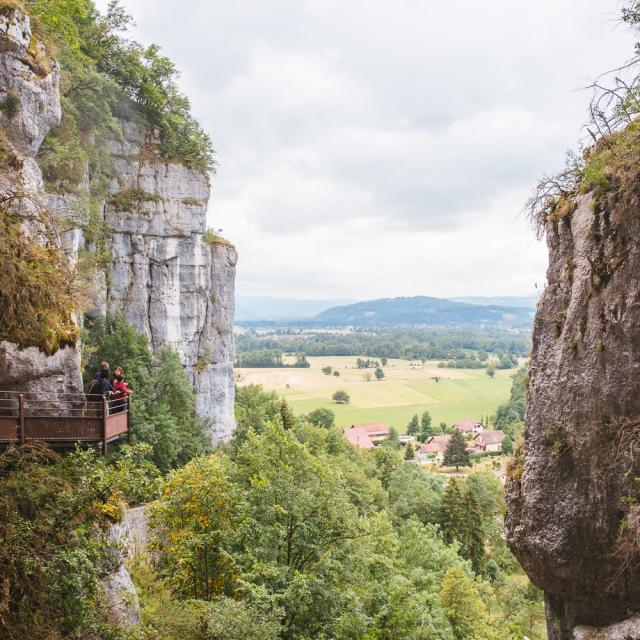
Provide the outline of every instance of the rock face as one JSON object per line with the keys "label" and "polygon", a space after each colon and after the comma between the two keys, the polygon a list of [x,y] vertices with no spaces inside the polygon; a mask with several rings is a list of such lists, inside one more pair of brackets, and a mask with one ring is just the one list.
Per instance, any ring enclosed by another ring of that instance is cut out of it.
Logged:
{"label": "rock face", "polygon": [[[235,265],[238,258],[232,246],[205,237],[209,186],[205,176],[179,163],[162,161],[137,124],[125,120],[122,140],[112,144],[116,178],[110,188],[112,195],[103,206],[105,222],[111,233],[111,264],[106,277],[96,285],[95,313],[123,311],[138,329],[147,334],[154,349],[168,344],[180,353],[187,373],[195,388],[197,413],[210,420],[212,441],[224,439],[234,430],[233,326]],[[72,217],[77,196],[61,194],[45,194],[41,171],[34,157],[50,128],[60,122],[59,66],[31,33],[29,18],[14,9],[0,13],[0,101],[10,98],[17,111],[9,115],[0,109],[0,133],[12,159],[10,165],[0,167],[0,192],[15,189],[44,204],[51,213],[68,220]],[[82,391],[78,351],[67,348],[48,359],[36,349],[18,350],[15,345],[1,343],[0,356],[0,389],[20,389],[32,391]],[[79,229],[66,231],[61,242],[72,261],[83,239]]]}
{"label": "rock face", "polygon": [[136,507],[126,511],[122,521],[114,525],[109,533],[111,540],[117,543],[121,549],[116,559],[116,568],[103,583],[103,601],[110,621],[121,628],[131,628],[141,622],[139,601],[135,587],[125,563],[125,559],[133,559],[138,555],[146,552],[149,537],[147,517],[143,507]]}
{"label": "rock face", "polygon": [[18,111],[13,116],[0,111],[0,123],[6,131],[12,145],[25,156],[34,157],[51,127],[60,123],[61,111],[59,92],[59,70],[57,62],[48,55],[43,44],[33,36],[29,17],[24,15],[17,9],[0,15],[0,101],[11,94],[19,99]]}
{"label": "rock face", "polygon": [[573,638],[575,640],[636,640],[640,639],[640,616],[634,616],[633,618],[602,628],[594,628],[581,625],[575,628]]}
{"label": "rock face", "polygon": [[506,489],[508,508],[506,530],[508,542],[531,578],[545,592],[549,637],[554,640],[581,638],[617,638],[616,631],[590,629],[588,636],[583,626],[602,627],[619,622],[640,608],[640,520],[638,516],[640,433],[640,203],[637,189],[624,189],[617,198],[608,194],[596,205],[590,195],[579,196],[563,219],[547,222],[546,234],[549,251],[548,283],[535,319],[525,433],[524,465],[514,471]]}
{"label": "rock face", "polygon": [[[10,161],[0,166],[0,194],[4,197],[10,195],[16,198],[12,206],[19,213],[28,215],[38,208],[44,197],[44,188],[40,169],[35,159],[35,155],[50,128],[59,123],[61,116],[59,89],[59,68],[57,62],[49,56],[43,44],[33,37],[29,18],[16,9],[0,15],[0,103],[12,99],[15,105],[13,113],[0,110],[0,144]],[[0,388],[4,390],[21,390],[46,393],[52,396],[59,392],[82,391],[79,354],[76,349],[66,347],[50,357],[35,348],[20,350],[12,343],[0,341]]]}
{"label": "rock face", "polygon": [[113,144],[116,177],[111,188],[113,195],[105,206],[105,220],[111,234],[112,265],[108,275],[105,296],[107,312],[122,310],[137,328],[147,334],[154,349],[168,344],[179,353],[196,392],[196,407],[198,414],[211,420],[211,435],[214,442],[223,439],[235,429],[234,413],[233,340],[234,288],[236,253],[232,246],[205,238],[209,186],[204,175],[179,164],[162,161],[145,152],[145,143],[137,126],[130,122],[123,122],[124,142]]}

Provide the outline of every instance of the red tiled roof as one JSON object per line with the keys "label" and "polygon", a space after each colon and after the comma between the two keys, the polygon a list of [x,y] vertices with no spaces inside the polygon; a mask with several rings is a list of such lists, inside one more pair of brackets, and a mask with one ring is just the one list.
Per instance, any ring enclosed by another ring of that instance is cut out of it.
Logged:
{"label": "red tiled roof", "polygon": [[494,444],[501,444],[505,437],[504,432],[500,430],[496,431],[486,431],[477,435],[474,439],[474,441],[477,441],[485,445]]}
{"label": "red tiled roof", "polygon": [[454,423],[453,427],[463,432],[471,432],[475,428],[482,426],[480,422],[475,420],[466,419],[462,419]]}
{"label": "red tiled roof", "polygon": [[420,452],[425,453],[436,453],[445,451],[452,436],[448,435],[440,435],[438,436],[433,436],[425,443],[420,445],[419,448]]}
{"label": "red tiled roof", "polygon": [[380,436],[385,437],[389,434],[389,430],[384,423],[365,423],[363,424],[355,424],[348,428],[343,430],[343,435],[353,444],[360,448],[370,448],[375,447],[373,437],[378,441]]}
{"label": "red tiled roof", "polygon": [[384,432],[388,433],[389,430],[383,422],[377,423],[369,423],[355,424],[351,426],[351,429],[358,429],[363,430],[370,433],[373,432]]}

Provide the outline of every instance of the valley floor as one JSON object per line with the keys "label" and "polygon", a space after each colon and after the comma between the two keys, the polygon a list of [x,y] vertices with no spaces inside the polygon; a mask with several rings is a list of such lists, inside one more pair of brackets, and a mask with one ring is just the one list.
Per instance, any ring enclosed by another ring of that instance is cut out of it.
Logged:
{"label": "valley floor", "polygon": [[[384,368],[385,378],[380,381],[375,380],[374,369],[356,369],[356,356],[331,356],[327,357],[307,357],[311,368],[236,369],[236,378],[239,385],[262,384],[266,390],[274,390],[283,395],[296,413],[307,413],[319,407],[327,407],[335,412],[337,426],[344,427],[363,422],[384,422],[402,432],[413,415],[428,410],[431,414],[434,426],[444,421],[449,425],[457,420],[465,418],[476,419],[495,412],[496,406],[508,400],[513,370],[498,371],[492,380],[483,369],[458,369],[438,368],[436,361],[419,362],[393,359]],[[330,399],[336,390],[344,390],[350,395],[350,404],[338,405]],[[340,376],[322,374],[321,368],[329,366],[340,372]]]}

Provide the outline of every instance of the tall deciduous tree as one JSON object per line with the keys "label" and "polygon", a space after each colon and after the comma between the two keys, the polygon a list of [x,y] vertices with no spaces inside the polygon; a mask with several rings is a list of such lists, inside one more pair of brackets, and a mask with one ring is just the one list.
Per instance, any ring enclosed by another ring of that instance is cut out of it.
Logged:
{"label": "tall deciduous tree", "polygon": [[345,404],[350,402],[350,396],[343,390],[338,390],[333,394],[332,399],[338,404]]}
{"label": "tall deciduous tree", "polygon": [[496,638],[495,634],[489,623],[489,618],[487,609],[472,581],[464,571],[457,567],[453,567],[448,570],[443,579],[440,595],[440,601],[454,634],[455,640],[467,640],[479,638],[486,640]]}
{"label": "tall deciduous tree", "polygon": [[335,415],[333,411],[327,408],[321,407],[309,413],[307,417],[308,421],[313,425],[322,427],[328,429],[334,425]]}

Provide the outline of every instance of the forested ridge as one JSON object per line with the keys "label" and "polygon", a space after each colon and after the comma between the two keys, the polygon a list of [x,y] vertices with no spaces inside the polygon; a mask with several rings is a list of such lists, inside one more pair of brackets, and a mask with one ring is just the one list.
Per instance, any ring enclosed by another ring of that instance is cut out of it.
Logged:
{"label": "forested ridge", "polygon": [[286,353],[303,354],[307,356],[365,356],[377,358],[398,358],[412,360],[474,360],[485,362],[489,353],[499,356],[527,357],[531,346],[529,332],[470,329],[414,329],[397,327],[393,329],[343,332],[345,333],[308,330],[302,331],[293,328],[250,330],[235,335],[239,366],[269,366],[249,364],[253,353],[271,351]]}

